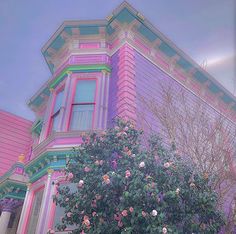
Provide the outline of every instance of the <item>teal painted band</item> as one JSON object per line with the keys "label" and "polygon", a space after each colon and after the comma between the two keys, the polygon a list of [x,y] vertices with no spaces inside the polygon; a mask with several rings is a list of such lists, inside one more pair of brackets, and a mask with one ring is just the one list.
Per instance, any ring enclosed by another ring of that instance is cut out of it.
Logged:
{"label": "teal painted band", "polygon": [[68,67],[62,71],[62,73],[54,79],[50,85],[50,88],[54,88],[64,79],[67,74],[68,71],[75,72],[98,72],[104,70],[108,72],[111,72],[111,68],[109,66],[105,65],[95,64],[97,65],[84,65],[72,66]]}

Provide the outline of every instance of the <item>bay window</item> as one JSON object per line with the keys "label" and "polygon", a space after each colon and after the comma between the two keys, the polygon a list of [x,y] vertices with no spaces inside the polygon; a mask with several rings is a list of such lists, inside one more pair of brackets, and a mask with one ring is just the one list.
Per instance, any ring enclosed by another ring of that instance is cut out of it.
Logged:
{"label": "bay window", "polygon": [[72,104],[71,115],[70,126],[70,130],[87,130],[92,129],[93,123],[93,115],[95,107],[95,99],[96,81],[94,80],[78,80],[76,87],[75,95]]}

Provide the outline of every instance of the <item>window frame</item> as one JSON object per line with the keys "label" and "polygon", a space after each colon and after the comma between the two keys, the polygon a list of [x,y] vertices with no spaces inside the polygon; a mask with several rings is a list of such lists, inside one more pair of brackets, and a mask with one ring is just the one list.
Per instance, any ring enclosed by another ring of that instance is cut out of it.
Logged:
{"label": "window frame", "polygon": [[[70,132],[77,131],[84,131],[93,130],[94,128],[95,115],[97,107],[97,95],[98,83],[97,78],[77,78],[75,81],[73,89],[72,98],[71,97],[70,108],[69,115],[67,127],[67,131],[72,131]],[[92,118],[91,129],[81,130],[75,130],[71,129],[72,118],[73,112],[73,107],[76,106],[82,106],[84,105],[93,105],[94,108],[93,109]],[[85,102],[77,103],[73,102],[75,101],[76,90],[78,82],[80,82],[81,81],[95,81],[94,102]]]}
{"label": "window frame", "polygon": [[[56,131],[53,131],[53,122],[55,121],[55,117],[57,116],[59,117],[59,121],[58,125],[60,122],[60,115],[63,104],[64,99],[65,95],[65,87],[64,85],[60,87],[54,92],[53,97],[53,101],[51,106],[51,110],[49,118],[49,122],[47,136],[51,135],[51,134]],[[62,102],[60,108],[58,108],[58,109],[54,114],[54,110],[56,102],[57,96],[60,92],[63,92],[62,98]],[[59,130],[60,132],[60,129]]]}
{"label": "window frame", "polygon": [[39,210],[37,224],[36,222],[35,232],[38,224],[38,222],[40,215],[43,203],[43,201],[45,190],[45,185],[43,184],[38,184],[40,185],[36,185],[34,189],[33,187],[31,192],[33,193],[32,196],[32,200],[31,198],[30,203],[28,208],[28,212],[26,213],[26,217],[25,217],[27,221],[26,220],[25,229],[24,231],[27,233],[28,233],[30,226],[31,220],[33,216],[32,215],[33,210],[36,196],[38,192],[42,192],[42,198]]}

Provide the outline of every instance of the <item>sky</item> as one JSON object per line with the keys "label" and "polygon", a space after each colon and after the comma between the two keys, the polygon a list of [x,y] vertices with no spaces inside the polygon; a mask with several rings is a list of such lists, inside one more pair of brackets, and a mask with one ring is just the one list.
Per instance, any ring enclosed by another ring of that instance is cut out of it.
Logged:
{"label": "sky", "polygon": [[[34,113],[27,107],[27,102],[36,92],[40,88],[42,84],[50,78],[51,74],[41,53],[41,49],[64,20],[74,20],[105,19],[123,1],[119,0],[49,0],[45,1],[31,0],[0,0],[0,108],[7,111],[34,121]],[[236,95],[236,50],[235,46],[236,22],[236,0],[127,0],[131,5],[139,11],[158,29],[182,50],[198,63],[206,65],[206,70],[231,92]]]}

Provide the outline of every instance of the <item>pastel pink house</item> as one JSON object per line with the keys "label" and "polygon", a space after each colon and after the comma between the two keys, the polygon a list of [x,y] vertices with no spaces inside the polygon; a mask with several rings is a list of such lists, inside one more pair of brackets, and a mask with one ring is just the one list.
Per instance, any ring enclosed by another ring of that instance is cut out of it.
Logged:
{"label": "pastel pink house", "polygon": [[[209,112],[226,116],[228,121],[232,123],[232,128],[235,128],[236,118],[236,99],[212,77],[160,32],[143,16],[128,4],[124,2],[117,8],[105,20],[87,21],[65,21],[41,50],[52,74],[51,78],[43,85],[29,101],[28,104],[36,116],[34,123],[0,110],[0,208],[1,212],[0,223],[1,234],[9,233],[26,234],[44,234],[50,229],[54,229],[62,211],[53,202],[52,197],[56,192],[55,182],[64,180],[63,169],[70,158],[73,157],[72,148],[80,145],[83,132],[92,130],[96,131],[103,130],[112,125],[112,120],[117,116],[134,121],[139,127],[141,121],[138,114],[144,110],[142,104],[137,98],[138,92],[145,96],[150,95],[157,98],[160,91],[159,82],[186,90],[194,100],[202,99],[208,107]],[[158,130],[158,124],[153,121],[151,113],[146,112],[147,119]],[[24,154],[24,161],[22,155],[18,161],[20,154]]]}

